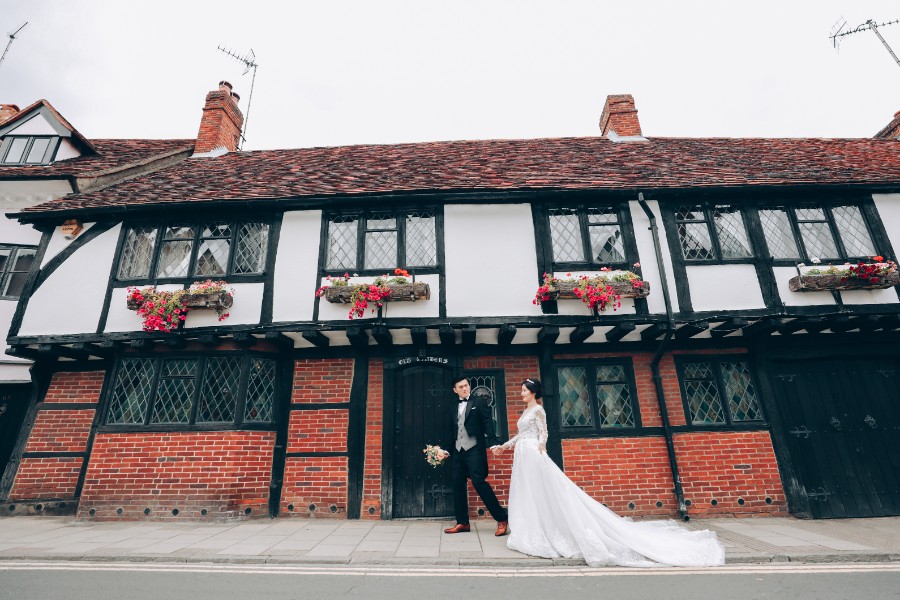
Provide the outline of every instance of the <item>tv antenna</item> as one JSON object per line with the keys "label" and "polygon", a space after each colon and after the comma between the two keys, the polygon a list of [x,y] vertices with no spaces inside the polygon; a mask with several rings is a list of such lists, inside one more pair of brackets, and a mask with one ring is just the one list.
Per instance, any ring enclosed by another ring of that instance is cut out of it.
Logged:
{"label": "tv antenna", "polygon": [[900,66],[900,60],[878,30],[878,28],[900,23],[900,19],[881,23],[876,23],[872,18],[852,29],[847,29],[847,25],[846,20],[842,19],[832,28],[831,38],[835,49],[838,49],[841,38],[868,30],[872,30],[887,50],[896,63]]}
{"label": "tv antenna", "polygon": [[9,40],[3,53],[0,57],[0,66],[8,53],[10,47],[15,40],[17,35],[21,31],[27,26],[28,22],[26,22],[21,26],[14,32],[8,34]]}
{"label": "tv antenna", "polygon": [[245,136],[248,127],[252,98],[255,81],[256,72],[258,65],[255,61],[255,52],[251,49],[242,56],[237,53],[222,46],[217,46],[218,50],[244,64],[245,68],[243,75],[245,75],[252,70],[253,73],[251,81],[251,87],[247,103],[247,107],[243,130],[241,137],[241,143],[238,150],[242,149],[244,141],[247,141]]}

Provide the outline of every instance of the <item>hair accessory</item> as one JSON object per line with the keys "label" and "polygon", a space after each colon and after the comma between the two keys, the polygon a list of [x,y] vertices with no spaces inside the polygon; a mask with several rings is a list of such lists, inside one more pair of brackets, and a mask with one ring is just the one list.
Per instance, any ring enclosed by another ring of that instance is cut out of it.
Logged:
{"label": "hair accessory", "polygon": [[527,382],[532,384],[536,383],[534,381],[530,379],[526,379]]}

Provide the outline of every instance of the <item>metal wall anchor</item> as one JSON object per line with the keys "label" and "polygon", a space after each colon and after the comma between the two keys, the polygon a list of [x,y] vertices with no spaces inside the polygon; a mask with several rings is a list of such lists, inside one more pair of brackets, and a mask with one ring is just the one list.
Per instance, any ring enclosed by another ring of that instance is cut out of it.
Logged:
{"label": "metal wall anchor", "polygon": [[437,484],[433,484],[430,490],[426,492],[432,495],[433,499],[437,499],[438,495],[442,496],[447,494],[452,493],[452,489],[441,486]]}
{"label": "metal wall anchor", "polygon": [[799,428],[795,428],[789,432],[799,438],[801,437],[805,439],[809,437],[812,432],[803,425]]}
{"label": "metal wall anchor", "polygon": [[867,415],[864,419],[864,421],[869,427],[873,429],[877,428],[877,424],[876,420],[870,415]]}
{"label": "metal wall anchor", "polygon": [[835,430],[839,431],[842,429],[842,425],[840,420],[835,417],[832,417],[829,422],[830,424]]}

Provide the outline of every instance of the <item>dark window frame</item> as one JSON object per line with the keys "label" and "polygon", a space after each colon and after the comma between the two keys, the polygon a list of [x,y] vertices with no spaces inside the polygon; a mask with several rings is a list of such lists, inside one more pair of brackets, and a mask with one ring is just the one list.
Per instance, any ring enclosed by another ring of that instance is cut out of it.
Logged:
{"label": "dark window frame", "polygon": [[[394,268],[401,268],[417,274],[441,274],[444,267],[444,222],[442,206],[428,206],[374,209],[343,210],[323,213],[321,241],[320,276],[341,276],[347,273],[360,276],[377,276],[387,273],[391,275]],[[367,232],[383,231],[383,228],[368,228],[368,220],[373,216],[390,216],[396,220],[396,229],[389,230],[397,232],[397,264],[393,267],[365,269],[365,236]],[[406,216],[416,213],[433,213],[435,224],[435,266],[411,266],[407,264],[406,249]],[[328,254],[330,246],[329,229],[331,221],[336,218],[350,218],[355,216],[357,223],[356,267],[328,268]]]}
{"label": "dark window frame", "polygon": [[[798,219],[796,213],[796,209],[805,209],[816,208],[824,211],[829,230],[835,243],[839,258],[831,258],[817,257],[824,263],[853,260],[866,259],[866,256],[852,256],[847,254],[842,235],[837,226],[833,212],[834,208],[845,206],[852,206],[859,210],[863,224],[877,252],[887,252],[877,247],[877,228],[870,222],[871,218],[867,213],[865,200],[849,199],[832,199],[817,201],[813,200],[770,202],[758,203],[757,211],[784,209],[799,256],[798,258],[782,258],[770,257],[774,266],[794,266],[799,262],[811,265],[811,256],[807,250],[805,242],[800,231],[799,222],[821,222]],[[766,251],[771,256],[767,234],[763,225],[763,242],[766,246]]]}
{"label": "dark window frame", "polygon": [[[9,278],[14,273],[25,273],[27,279],[27,273],[35,268],[35,261],[33,260],[29,271],[13,271],[12,268],[17,260],[19,255],[19,250],[28,250],[32,251],[32,256],[36,258],[38,247],[30,245],[0,244],[0,250],[11,250],[10,256],[1,270],[0,268],[0,300],[17,300],[21,297],[21,293],[13,295],[5,293]],[[23,287],[25,282],[23,281]]]}
{"label": "dark window frame", "polygon": [[[557,429],[560,439],[577,438],[631,436],[639,435],[645,430],[641,417],[640,403],[634,370],[633,360],[630,356],[616,357],[594,358],[554,361],[552,366],[556,387],[552,396],[557,405],[554,409],[559,412],[559,420]],[[602,427],[599,412],[599,403],[596,396],[596,383],[595,379],[596,367],[603,365],[615,365],[623,367],[631,398],[634,417],[634,426]],[[560,404],[561,400],[559,392],[559,369],[567,367],[585,367],[588,378],[588,393],[591,406],[593,425],[583,427],[568,427],[563,425],[562,408]]]}
{"label": "dark window frame", "polygon": [[[170,284],[188,284],[214,279],[222,279],[232,283],[249,283],[265,281],[268,275],[267,267],[270,253],[274,252],[272,234],[275,223],[271,218],[256,218],[248,217],[203,219],[191,216],[186,218],[161,221],[137,221],[123,223],[117,247],[113,278],[114,284],[132,286]],[[194,235],[190,240],[192,245],[188,273],[196,271],[199,248],[203,240],[212,238],[202,235],[203,226],[211,223],[227,223],[231,229],[229,256],[226,273],[219,275],[187,275],[175,277],[159,277],[153,276],[157,269],[165,238],[166,227],[195,227]],[[146,277],[124,278],[120,276],[128,233],[132,228],[156,228],[153,253]],[[267,228],[267,237],[264,256],[259,258],[263,269],[257,273],[234,273],[234,264],[236,256],[238,233],[242,225],[258,222]]]}
{"label": "dark window frame", "polygon": [[[545,207],[543,216],[545,235],[545,242],[550,260],[551,270],[555,272],[582,270],[595,271],[604,266],[614,269],[631,270],[633,265],[637,260],[633,228],[627,202],[613,201],[609,202],[590,202],[568,203],[549,205]],[[588,216],[590,210],[609,210],[616,215],[616,223],[622,236],[622,247],[624,260],[619,262],[598,262],[594,260],[590,234],[591,225]],[[583,254],[589,260],[579,261],[556,261],[553,249],[553,232],[550,220],[551,215],[554,210],[570,210],[577,211]]]}
{"label": "dark window frame", "polygon": [[494,409],[495,416],[494,421],[497,428],[495,434],[499,440],[504,440],[508,439],[508,407],[506,393],[506,375],[504,369],[472,369],[464,371],[471,384],[474,378],[479,377],[493,377],[495,382]]}
{"label": "dark window frame", "polygon": [[[3,142],[0,146],[2,153],[0,156],[0,164],[5,165],[30,166],[45,165],[50,164],[54,160],[61,141],[60,135],[12,135],[3,136]],[[48,145],[39,161],[26,161],[36,140],[45,140],[49,140]],[[6,161],[12,147],[13,141],[17,139],[26,139],[26,144],[19,161]]]}
{"label": "dark window frame", "polygon": [[[106,388],[102,393],[103,409],[100,430],[110,432],[198,431],[259,430],[274,430],[278,424],[278,404],[281,393],[280,359],[275,355],[251,351],[224,351],[212,353],[182,352],[171,352],[163,354],[123,354],[117,358]],[[239,356],[241,360],[239,381],[234,416],[231,421],[197,421],[203,382],[210,360],[228,356]],[[124,361],[129,359],[152,361],[156,363],[151,386],[151,396],[147,403],[141,423],[113,423],[109,421],[111,415],[113,395]],[[162,378],[163,366],[167,360],[181,360],[192,359],[197,360],[197,371],[194,377],[195,387],[192,394],[189,420],[185,423],[152,423],[159,397],[159,385]],[[272,420],[266,422],[245,420],[250,367],[252,359],[263,359],[273,361],[275,365],[272,401]]]}
{"label": "dark window frame", "polygon": [[[678,354],[674,357],[685,422],[684,429],[695,430],[752,429],[768,429],[769,426],[761,394],[761,388],[750,356],[746,354]],[[711,362],[725,419],[724,423],[694,423],[685,387],[684,367],[687,363]],[[730,404],[725,395],[726,390],[721,362],[746,362],[750,374],[750,378],[759,408],[761,419],[755,420],[733,421]]]}
{"label": "dark window frame", "polygon": [[[674,241],[678,249],[678,259],[686,265],[752,264],[756,262],[759,257],[759,249],[754,242],[751,227],[751,217],[744,203],[729,202],[713,199],[669,203],[667,207],[676,237]],[[748,247],[749,255],[744,257],[725,258],[723,254],[718,230],[715,224],[714,213],[718,207],[727,207],[737,209],[741,218]],[[684,246],[680,232],[680,226],[687,223],[703,223],[706,227],[714,256],[708,259],[688,258],[684,255]],[[704,216],[703,220],[678,219],[678,207],[691,206],[700,207]]]}

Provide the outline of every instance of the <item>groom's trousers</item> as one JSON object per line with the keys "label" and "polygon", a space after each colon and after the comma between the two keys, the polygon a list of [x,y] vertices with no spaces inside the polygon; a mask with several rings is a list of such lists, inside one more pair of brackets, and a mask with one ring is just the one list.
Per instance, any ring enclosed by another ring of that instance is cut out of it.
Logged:
{"label": "groom's trousers", "polygon": [[507,512],[500,504],[492,488],[486,480],[488,472],[485,450],[476,446],[468,450],[461,450],[456,452],[452,460],[453,496],[456,521],[461,524],[469,524],[467,479],[471,479],[474,488],[493,518],[499,522],[508,520]]}

